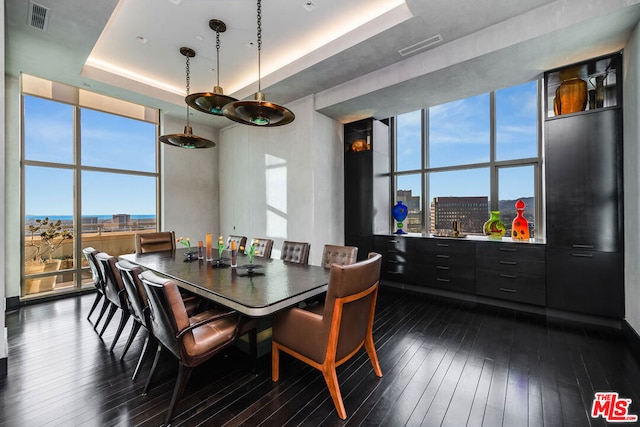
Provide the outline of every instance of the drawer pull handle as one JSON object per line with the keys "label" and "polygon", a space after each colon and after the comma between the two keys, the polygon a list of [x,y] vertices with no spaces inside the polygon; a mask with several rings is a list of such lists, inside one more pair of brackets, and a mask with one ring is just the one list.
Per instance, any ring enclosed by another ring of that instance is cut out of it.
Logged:
{"label": "drawer pull handle", "polygon": [[571,247],[578,249],[592,249],[594,248],[593,245],[585,245],[579,244],[575,244]]}
{"label": "drawer pull handle", "polygon": [[518,278],[517,277],[516,275],[506,274],[501,273],[499,276],[503,278],[514,279]]}
{"label": "drawer pull handle", "polygon": [[388,263],[398,264],[398,261],[396,260],[387,260]]}
{"label": "drawer pull handle", "polygon": [[392,274],[397,275],[402,274],[402,272],[396,271],[387,271],[388,274]]}
{"label": "drawer pull handle", "polygon": [[506,261],[500,260],[499,263],[503,265],[517,265],[517,262],[515,261]]}
{"label": "drawer pull handle", "polygon": [[437,243],[436,245],[439,247],[448,247],[451,245],[444,243]]}
{"label": "drawer pull handle", "polygon": [[436,269],[443,270],[448,270],[451,268],[447,266],[436,266]]}
{"label": "drawer pull handle", "polygon": [[516,248],[499,248],[500,251],[507,252],[516,252]]}
{"label": "drawer pull handle", "polygon": [[390,249],[386,251],[389,253],[395,253],[399,252],[396,250]]}
{"label": "drawer pull handle", "polygon": [[399,240],[390,240],[387,242],[392,243],[399,243]]}
{"label": "drawer pull handle", "polygon": [[449,255],[437,254],[436,257],[439,258],[449,259],[450,258]]}
{"label": "drawer pull handle", "polygon": [[502,288],[501,286],[500,291],[510,293],[517,293],[517,290],[509,288]]}
{"label": "drawer pull handle", "polygon": [[449,283],[450,281],[449,279],[439,278],[435,279],[440,282]]}
{"label": "drawer pull handle", "polygon": [[593,256],[592,254],[576,253],[574,253],[570,254],[574,257],[581,257],[588,258],[592,258]]}

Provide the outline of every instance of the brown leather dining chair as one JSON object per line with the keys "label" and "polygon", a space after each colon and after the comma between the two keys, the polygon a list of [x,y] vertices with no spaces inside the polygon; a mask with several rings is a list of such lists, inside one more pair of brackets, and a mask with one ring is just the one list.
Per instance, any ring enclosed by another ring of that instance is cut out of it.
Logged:
{"label": "brown leather dining chair", "polygon": [[342,246],[326,244],[324,247],[323,252],[321,266],[325,268],[330,268],[332,264],[345,265],[349,265],[355,263],[357,259],[358,248],[354,246]]}
{"label": "brown leather dining chair", "polygon": [[252,242],[257,242],[256,251],[257,251],[256,256],[268,259],[272,258],[271,257],[272,249],[274,241],[272,239],[260,238],[254,238]]}
{"label": "brown leather dining chair", "polygon": [[121,318],[109,351],[113,351],[114,347],[122,332],[130,316],[127,297],[121,275],[116,266],[117,260],[115,257],[101,251],[96,257],[102,275],[105,279],[105,296],[111,303],[109,312],[105,323],[99,335],[102,336],[111,320],[114,316],[117,310],[121,310]]}
{"label": "brown leather dining chair", "polygon": [[[100,301],[104,296],[105,291],[104,288],[104,280],[96,259],[96,257],[99,252],[92,247],[83,248],[83,254],[89,265],[92,275],[93,284],[96,289],[96,296],[92,306],[87,316],[88,321],[96,308]],[[95,329],[109,306],[110,302],[107,298],[105,298],[98,318],[94,324],[94,329]]]}
{"label": "brown leather dining chair", "polygon": [[176,246],[175,231],[166,231],[164,232],[140,233],[136,233],[135,238],[135,245],[136,253],[144,253],[175,250]]}
{"label": "brown leather dining chair", "polygon": [[289,262],[304,264],[308,264],[309,253],[310,249],[310,243],[304,242],[284,241],[281,250],[281,260]]}
{"label": "brown leather dining chair", "polygon": [[161,345],[159,345],[143,394],[146,394],[156,369],[162,348],[166,349],[178,359],[179,365],[178,375],[165,420],[165,425],[170,424],[171,418],[188,381],[192,370],[235,342],[238,336],[248,331],[244,328],[243,319],[233,310],[220,311],[216,310],[211,310],[189,317],[184,304],[178,287],[172,280],[163,278],[150,271],[144,271],[140,276],[149,304],[149,315],[151,331]]}
{"label": "brown leather dining chair", "polygon": [[272,381],[278,381],[279,375],[280,351],[284,352],[321,371],[340,419],[346,419],[346,412],[341,395],[336,372],[336,368],[350,359],[364,346],[377,377],[382,375],[374,344],[372,333],[381,266],[381,254],[370,253],[368,259],[351,265],[343,266],[332,264],[325,304],[316,306],[311,309],[291,308],[276,314],[273,319],[272,356]]}

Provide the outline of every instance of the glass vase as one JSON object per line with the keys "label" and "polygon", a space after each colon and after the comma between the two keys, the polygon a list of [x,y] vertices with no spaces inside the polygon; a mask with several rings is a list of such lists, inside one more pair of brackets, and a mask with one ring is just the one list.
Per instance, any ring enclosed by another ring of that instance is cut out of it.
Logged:
{"label": "glass vase", "polygon": [[512,223],[512,238],[515,240],[529,240],[530,236],[529,227],[527,219],[523,216],[523,212],[526,205],[522,200],[518,200],[515,205],[517,211],[517,215],[514,219]]}
{"label": "glass vase", "polygon": [[395,234],[407,234],[403,229],[403,222],[406,218],[408,214],[408,208],[404,205],[402,201],[397,201],[396,205],[392,207],[391,212],[393,217],[396,222],[397,226],[397,231],[396,229]]}
{"label": "glass vase", "polygon": [[504,236],[506,232],[506,228],[500,219],[499,214],[501,213],[498,211],[491,211],[489,220],[486,221],[483,226],[483,233],[490,238],[500,239]]}

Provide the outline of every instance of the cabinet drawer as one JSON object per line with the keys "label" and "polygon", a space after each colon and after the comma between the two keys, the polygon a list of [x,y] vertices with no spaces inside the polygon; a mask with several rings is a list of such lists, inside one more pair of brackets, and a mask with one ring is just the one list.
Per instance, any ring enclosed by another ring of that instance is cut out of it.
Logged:
{"label": "cabinet drawer", "polygon": [[451,267],[444,265],[421,265],[416,269],[415,276],[415,281],[417,285],[436,287],[456,291],[470,293],[475,293],[475,271],[473,267]]}
{"label": "cabinet drawer", "polygon": [[526,259],[532,261],[536,261],[543,262],[545,259],[545,248],[541,245],[526,243],[512,243],[490,242],[484,243],[476,243],[476,253],[478,257],[483,257],[499,259],[500,258],[511,258]]}
{"label": "cabinet drawer", "polygon": [[452,240],[440,239],[432,239],[428,241],[420,241],[416,243],[415,250],[415,262],[417,263],[435,266],[462,267],[473,267],[475,264],[474,255],[475,253],[474,244],[470,242],[457,242]]}
{"label": "cabinet drawer", "polygon": [[540,305],[545,305],[545,278],[541,275],[534,275],[523,273],[508,273],[501,271],[477,269],[476,274],[476,291],[480,295],[526,303]]}
{"label": "cabinet drawer", "polygon": [[476,266],[478,268],[501,271],[511,273],[524,273],[541,275],[545,275],[545,266],[544,259],[538,261],[527,259],[528,258],[506,256],[498,258],[491,258],[484,256],[478,256]]}

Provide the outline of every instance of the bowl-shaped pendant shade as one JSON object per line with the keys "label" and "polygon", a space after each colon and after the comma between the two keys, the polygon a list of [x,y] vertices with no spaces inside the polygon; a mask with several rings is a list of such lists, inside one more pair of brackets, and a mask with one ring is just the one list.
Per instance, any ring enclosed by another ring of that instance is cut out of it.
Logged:
{"label": "bowl-shaped pendant shade", "polygon": [[164,135],[159,137],[160,142],[178,147],[191,149],[215,147],[216,144],[212,141],[198,136],[193,135],[191,126],[185,126],[183,134],[176,134]]}
{"label": "bowl-shaped pendant shade", "polygon": [[224,116],[239,123],[256,126],[271,127],[279,126],[289,124],[295,119],[295,115],[288,109],[279,105],[265,101],[262,92],[256,92],[254,101],[238,101],[228,104],[223,107],[223,112]]}
{"label": "bowl-shaped pendant shade", "polygon": [[234,98],[224,95],[221,87],[215,86],[212,92],[197,93],[188,95],[185,99],[186,103],[191,107],[202,112],[215,115],[221,116],[223,115],[222,110],[225,105],[238,100]]}

